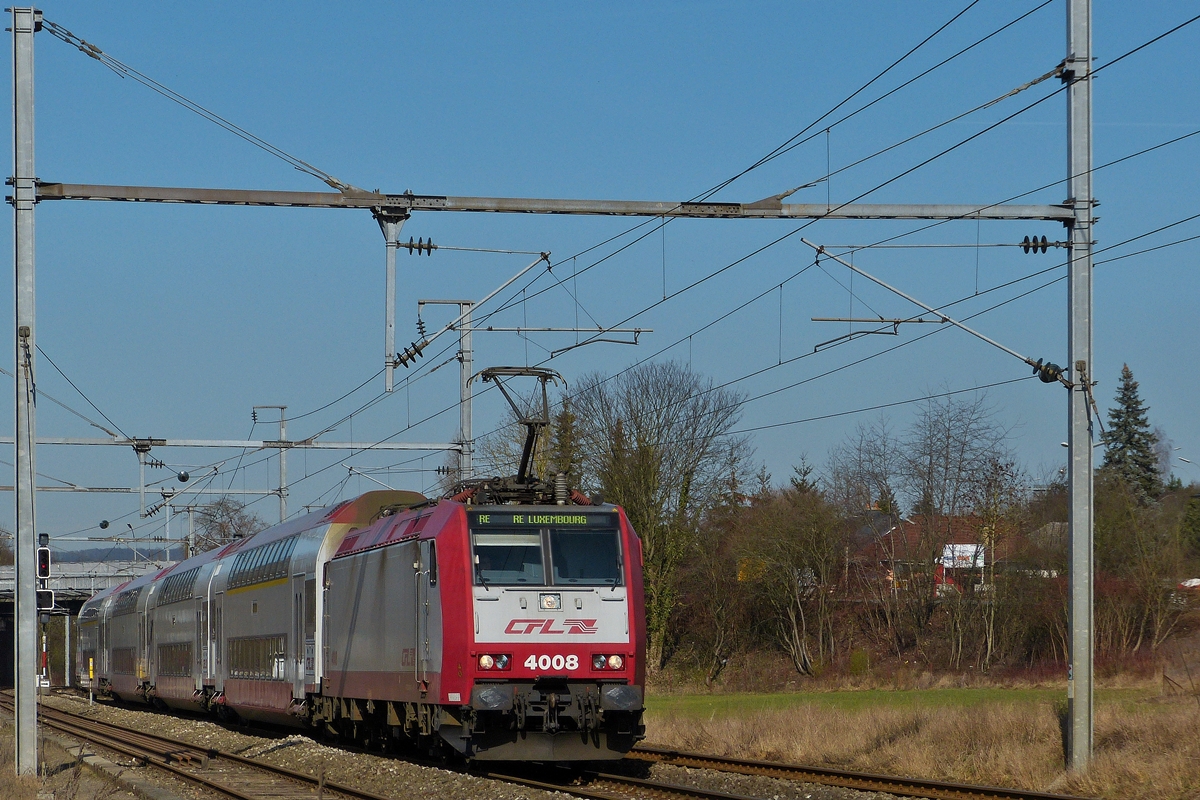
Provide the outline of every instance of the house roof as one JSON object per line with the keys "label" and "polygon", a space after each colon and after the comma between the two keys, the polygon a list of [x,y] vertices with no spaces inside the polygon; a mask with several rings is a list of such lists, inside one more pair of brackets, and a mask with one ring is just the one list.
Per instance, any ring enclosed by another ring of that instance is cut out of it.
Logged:
{"label": "house roof", "polygon": [[[947,545],[983,545],[989,537],[985,519],[975,515],[913,515],[894,524],[861,544],[858,550],[858,557],[881,563],[892,561],[925,561],[941,557]],[[1011,556],[1016,549],[1016,532],[1012,525],[1001,522],[992,543],[993,560],[1003,560]]]}

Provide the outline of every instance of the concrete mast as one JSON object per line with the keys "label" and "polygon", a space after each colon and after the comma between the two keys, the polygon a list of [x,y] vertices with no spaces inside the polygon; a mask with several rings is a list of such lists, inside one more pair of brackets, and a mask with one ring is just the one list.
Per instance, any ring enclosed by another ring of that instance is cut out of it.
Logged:
{"label": "concrete mast", "polygon": [[1070,658],[1068,687],[1069,725],[1069,768],[1083,771],[1091,759],[1093,739],[1093,657],[1094,639],[1093,616],[1093,444],[1089,409],[1094,372],[1092,349],[1092,258],[1093,238],[1091,66],[1091,0],[1069,0],[1067,7],[1067,49],[1063,79],[1067,82],[1068,108],[1067,118],[1069,197],[1067,204],[1073,209],[1073,219],[1069,222],[1068,343],[1073,387],[1070,391],[1068,445],[1069,449],[1070,607]]}

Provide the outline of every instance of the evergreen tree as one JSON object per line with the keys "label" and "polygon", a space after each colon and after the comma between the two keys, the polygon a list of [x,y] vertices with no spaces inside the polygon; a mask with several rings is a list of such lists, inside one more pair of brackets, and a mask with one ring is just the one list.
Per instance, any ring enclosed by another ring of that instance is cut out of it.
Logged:
{"label": "evergreen tree", "polygon": [[1138,391],[1139,385],[1128,366],[1123,364],[1120,384],[1115,398],[1117,405],[1108,411],[1109,427],[1101,437],[1106,449],[1102,467],[1128,485],[1144,502],[1161,495],[1163,487],[1155,446],[1159,438],[1151,430],[1147,415],[1148,408],[1142,404]]}
{"label": "evergreen tree", "polygon": [[[570,397],[564,395],[559,411],[553,415],[550,438],[550,460],[553,472],[567,473],[569,486],[576,489],[581,478],[580,469],[582,456],[576,425],[576,416],[571,409]],[[554,475],[548,475],[549,479]]]}

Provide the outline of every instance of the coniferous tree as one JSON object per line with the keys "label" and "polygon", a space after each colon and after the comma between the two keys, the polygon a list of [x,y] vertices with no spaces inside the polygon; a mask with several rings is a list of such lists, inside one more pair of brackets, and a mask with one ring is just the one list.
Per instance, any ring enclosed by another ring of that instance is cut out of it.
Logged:
{"label": "coniferous tree", "polygon": [[1120,384],[1115,398],[1117,405],[1108,411],[1109,427],[1101,437],[1106,449],[1102,467],[1123,481],[1144,501],[1158,497],[1163,491],[1162,477],[1159,471],[1159,460],[1154,447],[1159,439],[1152,431],[1148,421],[1147,407],[1143,405],[1138,392],[1139,385],[1128,366],[1123,364]]}
{"label": "coniferous tree", "polygon": [[571,408],[570,397],[564,395],[559,410],[553,415],[550,437],[550,461],[554,472],[562,472],[567,474],[569,483],[574,489],[580,478],[580,468],[582,456],[576,424],[577,419]]}

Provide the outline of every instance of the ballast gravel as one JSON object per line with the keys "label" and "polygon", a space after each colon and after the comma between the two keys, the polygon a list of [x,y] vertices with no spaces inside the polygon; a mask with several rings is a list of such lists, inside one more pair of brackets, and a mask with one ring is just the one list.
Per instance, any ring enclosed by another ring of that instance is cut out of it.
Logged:
{"label": "ballast gravel", "polygon": [[[347,750],[322,743],[300,733],[279,732],[274,734],[257,729],[240,730],[207,720],[158,712],[143,706],[123,706],[101,701],[89,705],[87,699],[66,692],[45,699],[46,704],[103,721],[254,759],[317,777],[324,768],[326,780],[390,797],[429,800],[476,800],[493,797],[497,800],[564,800],[570,794],[538,790],[475,776],[456,770],[425,766],[393,756]],[[603,771],[768,800],[894,800],[892,795],[793,782],[760,776],[748,776],[662,764],[628,761],[602,765]],[[174,781],[162,781],[180,793],[200,797],[196,790]],[[528,776],[539,780],[538,771],[529,771]]]}

